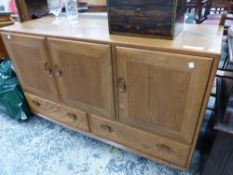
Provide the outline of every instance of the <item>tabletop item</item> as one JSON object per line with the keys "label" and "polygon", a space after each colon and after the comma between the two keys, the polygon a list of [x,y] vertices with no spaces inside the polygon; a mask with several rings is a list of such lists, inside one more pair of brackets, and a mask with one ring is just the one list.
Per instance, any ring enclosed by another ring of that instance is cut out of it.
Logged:
{"label": "tabletop item", "polygon": [[54,22],[55,24],[59,24],[60,22],[60,20],[58,18],[62,11],[63,4],[63,0],[48,0],[48,5],[50,13],[56,16],[56,20]]}
{"label": "tabletop item", "polygon": [[67,19],[68,17],[69,22],[73,23],[77,22],[78,18],[78,4],[76,0],[65,0],[65,4]]}
{"label": "tabletop item", "polygon": [[118,34],[153,36],[173,39],[182,29],[184,20],[184,15],[186,8],[186,0],[155,0],[157,1],[151,0],[108,0],[107,6],[108,4],[109,26],[109,30],[111,34],[117,33]]}
{"label": "tabletop item", "polygon": [[2,27],[14,24],[14,21],[12,17],[11,16],[11,12],[0,12],[0,27]]}

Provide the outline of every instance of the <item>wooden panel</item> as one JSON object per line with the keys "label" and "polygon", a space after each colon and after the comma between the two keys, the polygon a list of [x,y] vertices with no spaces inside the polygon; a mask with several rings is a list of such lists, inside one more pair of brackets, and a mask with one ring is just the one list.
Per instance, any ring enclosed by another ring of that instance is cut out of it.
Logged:
{"label": "wooden panel", "polygon": [[137,151],[148,154],[148,155],[157,157],[163,160],[177,165],[184,168],[185,167],[189,152],[189,147],[185,145],[179,143],[162,137],[145,132],[114,122],[97,117],[92,115],[90,118],[90,126],[93,133],[97,135],[114,141],[130,148],[136,149]]}
{"label": "wooden panel", "polygon": [[107,9],[106,5],[88,5],[88,10],[86,11],[91,12],[106,12],[107,11],[106,7]]}
{"label": "wooden panel", "polygon": [[2,37],[7,50],[16,70],[17,75],[20,80],[20,82],[24,89],[37,95],[56,100],[58,98],[56,86],[55,81],[52,70],[51,64],[49,59],[45,41],[44,37],[41,37],[25,35],[2,33]]}
{"label": "wooden panel", "polygon": [[94,113],[107,117],[113,118],[114,116],[113,84],[112,71],[112,66],[110,46],[93,44],[86,43],[66,40],[62,40],[49,38],[48,41],[54,65],[54,69],[56,74],[62,101],[67,104],[77,107],[86,111],[90,113]]}
{"label": "wooden panel", "polygon": [[87,119],[87,115],[86,113],[79,110],[66,107],[52,102],[42,98],[32,95],[28,93],[25,93],[26,98],[28,103],[30,107],[32,112],[39,115],[41,114],[58,121],[66,124],[69,126],[73,127],[87,131],[89,131],[89,127]]}
{"label": "wooden panel", "polygon": [[3,42],[1,36],[0,38],[0,59],[7,58],[8,56]]}
{"label": "wooden panel", "polygon": [[[198,140],[200,132],[202,125],[204,117],[205,119],[206,109],[208,104],[209,98],[211,94],[211,90],[213,86],[215,78],[216,78],[216,72],[218,68],[220,58],[220,54],[219,56],[216,56],[213,60],[213,64],[211,70],[210,76],[206,90],[204,97],[203,104],[202,102],[202,107],[200,112],[200,116],[198,120],[198,122],[196,126],[196,129],[194,134],[193,143],[191,147],[191,153],[195,153],[194,152],[196,148],[196,144]],[[187,165],[187,167],[189,167],[192,161],[193,155],[194,154],[190,154],[189,157]]]}
{"label": "wooden panel", "polygon": [[119,118],[121,122],[146,130],[172,138],[187,144],[191,144],[202,103],[212,64],[212,59],[207,58],[183,55],[179,55],[159,52],[117,47],[116,50],[118,92],[119,108]]}
{"label": "wooden panel", "polygon": [[106,5],[106,0],[83,0],[80,2],[85,2],[91,5],[98,5],[96,6],[101,5]]}

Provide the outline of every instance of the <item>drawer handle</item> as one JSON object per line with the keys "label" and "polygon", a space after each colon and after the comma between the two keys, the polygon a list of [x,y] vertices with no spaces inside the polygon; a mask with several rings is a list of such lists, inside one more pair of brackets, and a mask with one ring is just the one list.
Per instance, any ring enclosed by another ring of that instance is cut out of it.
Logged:
{"label": "drawer handle", "polygon": [[125,93],[126,91],[126,83],[124,79],[123,78],[119,78],[118,81],[118,88],[120,93]]}
{"label": "drawer handle", "polygon": [[52,75],[52,70],[47,61],[46,63],[45,61],[44,65],[44,69],[47,73],[50,78]]}
{"label": "drawer handle", "polygon": [[68,117],[75,121],[78,119],[77,115],[72,113],[67,113]]}
{"label": "drawer handle", "polygon": [[103,124],[101,124],[101,128],[106,131],[111,132],[113,131],[111,127],[107,125]]}
{"label": "drawer handle", "polygon": [[169,153],[173,152],[173,149],[166,145],[162,144],[157,144],[156,147],[159,151],[161,151],[165,153]]}
{"label": "drawer handle", "polygon": [[62,76],[62,72],[59,68],[58,65],[55,65],[54,67],[55,73],[58,78],[61,78]]}
{"label": "drawer handle", "polygon": [[38,107],[42,106],[41,105],[38,101],[32,100],[32,104]]}

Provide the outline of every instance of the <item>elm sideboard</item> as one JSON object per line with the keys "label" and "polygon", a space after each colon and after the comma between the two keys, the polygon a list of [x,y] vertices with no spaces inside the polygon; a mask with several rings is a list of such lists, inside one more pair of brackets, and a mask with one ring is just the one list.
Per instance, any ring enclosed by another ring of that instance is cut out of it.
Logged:
{"label": "elm sideboard", "polygon": [[173,40],[113,35],[108,34],[108,23],[107,18],[92,18],[79,16],[79,23],[70,25],[64,24],[54,24],[55,17],[48,17],[6,27],[0,30],[5,46],[12,61],[31,110],[35,114],[84,134],[158,162],[183,170],[189,167],[198,137],[207,104],[211,91],[221,52],[222,35],[223,29],[218,26],[201,26],[184,24],[184,30]]}

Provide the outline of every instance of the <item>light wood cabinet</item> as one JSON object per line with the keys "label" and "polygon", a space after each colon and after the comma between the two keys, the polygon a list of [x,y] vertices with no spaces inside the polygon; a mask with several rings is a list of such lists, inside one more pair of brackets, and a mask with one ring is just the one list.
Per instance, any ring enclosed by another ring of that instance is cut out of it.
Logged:
{"label": "light wood cabinet", "polygon": [[187,144],[191,143],[196,124],[198,120],[202,102],[210,72],[212,64],[212,58],[199,57],[187,55],[176,54],[154,51],[116,47],[117,76],[118,95],[119,103],[118,107],[119,111],[119,120],[124,123],[146,130],[172,138]]}
{"label": "light wood cabinet", "polygon": [[67,104],[77,107],[86,111],[92,113],[98,114],[104,117],[110,118],[114,118],[113,91],[112,67],[111,50],[109,45],[93,44],[82,42],[67,40],[56,39],[52,38],[48,38],[49,50],[51,54],[51,58],[54,66],[53,67],[56,77],[62,101]]}
{"label": "light wood cabinet", "polygon": [[48,17],[0,29],[1,34],[5,45],[13,63],[30,107],[33,113],[87,135],[113,145],[133,152],[155,161],[166,164],[179,169],[185,169],[189,167],[198,137],[205,111],[211,91],[221,52],[222,28],[209,26],[184,25],[184,31],[174,40],[168,40],[112,35],[108,35],[108,24],[106,19],[80,17],[78,24],[68,25],[54,25],[54,18]]}
{"label": "light wood cabinet", "polygon": [[13,63],[19,79],[22,86],[25,90],[37,95],[44,97],[49,98],[56,100],[58,99],[57,89],[51,63],[49,58],[47,49],[46,44],[45,37],[18,34],[2,33],[2,38],[5,44],[6,48]]}

